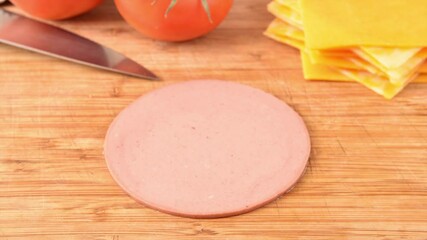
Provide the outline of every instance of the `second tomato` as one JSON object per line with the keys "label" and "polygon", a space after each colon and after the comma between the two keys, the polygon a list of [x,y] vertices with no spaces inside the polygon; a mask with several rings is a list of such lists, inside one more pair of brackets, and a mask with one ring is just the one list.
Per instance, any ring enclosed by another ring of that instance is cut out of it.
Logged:
{"label": "second tomato", "polygon": [[169,41],[183,41],[196,38],[206,34],[217,27],[227,15],[232,5],[233,0],[114,0],[119,11],[126,21],[140,32],[149,37],[160,40]]}
{"label": "second tomato", "polygon": [[66,19],[72,17],[79,15],[88,11],[94,8],[100,4],[104,0],[11,0],[12,3],[26,12],[34,16],[45,19],[56,20]]}

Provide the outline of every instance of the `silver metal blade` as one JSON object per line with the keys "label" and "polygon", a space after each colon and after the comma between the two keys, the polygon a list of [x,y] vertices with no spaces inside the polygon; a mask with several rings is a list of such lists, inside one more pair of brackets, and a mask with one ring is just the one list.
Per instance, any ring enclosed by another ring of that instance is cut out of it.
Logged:
{"label": "silver metal blade", "polygon": [[0,43],[3,43],[21,48],[55,57],[82,64],[111,71],[146,79],[154,80],[158,79],[157,76],[139,64],[121,54],[114,51],[95,42],[65,30],[1,9],[0,10]]}

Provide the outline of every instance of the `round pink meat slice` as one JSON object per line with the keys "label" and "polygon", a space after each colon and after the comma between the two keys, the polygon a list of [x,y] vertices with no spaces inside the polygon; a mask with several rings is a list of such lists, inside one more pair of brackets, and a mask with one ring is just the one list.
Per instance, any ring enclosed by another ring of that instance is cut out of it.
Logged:
{"label": "round pink meat slice", "polygon": [[286,104],[269,94],[245,85],[217,80],[201,80],[174,84],[154,91],[141,97],[121,112],[111,125],[106,137],[104,152],[110,172],[119,185],[131,196],[140,202],[152,208],[175,215],[198,218],[209,218],[230,216],[251,211],[274,200],[281,195],[291,189],[304,172],[310,154],[310,141],[308,131],[301,117]]}

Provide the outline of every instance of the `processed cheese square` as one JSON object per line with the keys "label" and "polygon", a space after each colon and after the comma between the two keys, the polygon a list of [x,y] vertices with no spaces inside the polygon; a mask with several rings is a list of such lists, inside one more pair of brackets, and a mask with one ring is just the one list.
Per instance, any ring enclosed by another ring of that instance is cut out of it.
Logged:
{"label": "processed cheese square", "polygon": [[301,9],[299,0],[273,0],[275,1],[279,4],[288,8],[292,11],[299,15],[301,15]]}
{"label": "processed cheese square", "polygon": [[312,63],[309,56],[301,50],[301,58],[303,69],[304,78],[308,80],[317,80],[338,81],[354,81],[354,80],[348,77],[328,66],[327,65],[315,64]]}
{"label": "processed cheese square", "polygon": [[302,19],[300,14],[287,7],[280,4],[275,1],[271,1],[267,6],[268,11],[275,16],[283,21],[293,25],[295,27],[301,29],[303,29]]}
{"label": "processed cheese square", "polygon": [[[379,62],[378,63],[378,59],[385,59],[385,57],[380,55],[375,55],[378,56],[374,58],[365,51],[361,49],[354,49],[353,51],[361,58],[365,60],[385,74],[389,77],[391,82],[394,83],[403,77],[407,75],[415,69],[419,69],[426,59],[417,55],[415,55],[407,60],[407,61],[399,66],[393,67],[385,67],[383,63]],[[394,63],[397,63],[401,61],[399,58],[394,57],[395,60]],[[393,56],[389,56],[390,63],[392,62]]]}
{"label": "processed cheese square", "polygon": [[[325,64],[339,65],[337,66],[341,67],[344,65],[351,68],[356,67],[354,63],[347,60],[338,60],[338,57],[354,57],[358,56],[373,66],[369,66],[369,64],[357,64],[358,68],[366,66],[366,70],[375,73],[371,70],[378,69],[384,73],[380,74],[389,76],[391,81],[402,78],[415,68],[420,64],[424,64],[419,70],[420,72],[427,73],[427,62],[423,62],[427,57],[427,48],[393,48],[360,46],[360,47],[344,49],[332,49],[318,50],[306,49],[313,62],[318,62],[319,58],[325,58],[322,60],[329,60]],[[279,7],[289,16],[296,16],[301,15],[299,4],[300,0],[274,0],[275,4],[270,7],[274,8]],[[305,41],[305,37],[304,30],[295,27],[292,23],[292,21],[286,23],[277,21],[276,26],[276,32],[282,31],[295,32],[293,36],[287,35],[289,37],[294,37],[301,41]],[[276,17],[280,17],[281,11],[273,11]],[[338,61],[330,61],[333,59],[326,59],[330,56],[332,56]],[[279,25],[285,25],[280,28]]]}
{"label": "processed cheese square", "polygon": [[300,0],[303,14],[304,29],[306,34],[306,44],[308,48],[317,49],[325,49],[349,47],[362,46],[387,47],[403,48],[408,47],[422,47],[427,46],[427,5],[426,0],[319,0]]}
{"label": "processed cheese square", "polygon": [[269,4],[269,11],[278,18],[272,22],[264,34],[278,41],[295,47],[301,50],[301,57],[303,68],[304,78],[311,80],[348,81],[355,81],[360,83],[386,98],[390,99],[399,93],[410,81],[421,82],[427,81],[427,75],[418,73],[427,70],[427,63],[422,64],[427,56],[427,50],[421,47],[413,48],[374,47],[362,46],[333,49],[324,49],[318,50],[308,48],[305,44],[306,38],[303,24],[299,22],[301,15],[298,5],[299,0],[274,0],[273,4]]}
{"label": "processed cheese square", "polygon": [[[301,58],[303,67],[303,71],[305,79],[312,80],[317,80],[340,81],[354,81],[358,78],[360,82],[364,81],[369,87],[367,88],[371,88],[371,86],[378,88],[378,83],[377,76],[370,74],[363,70],[359,70],[344,68],[334,67],[320,64],[316,64],[311,61],[309,56],[305,53],[301,51]],[[427,83],[427,74],[421,74],[412,81],[417,82]],[[340,70],[347,71],[347,74],[343,74]],[[384,77],[383,80],[378,80],[382,83],[379,84],[384,84]],[[364,76],[363,79],[356,76]],[[377,81],[377,84],[373,83]],[[352,76],[353,77],[347,77]]]}
{"label": "processed cheese square", "polygon": [[305,48],[304,43],[304,42],[291,38],[285,35],[276,34],[270,30],[266,29],[268,30],[264,32],[264,35],[278,42],[283,43],[295,48],[299,49],[300,51],[304,51]]}
{"label": "processed cheese square", "polygon": [[[404,84],[408,78],[407,76],[411,72],[415,72],[422,67],[420,66],[409,71],[404,75],[402,75],[397,78],[392,78],[366,61],[358,57],[353,53],[345,50],[333,52],[334,51],[329,52],[325,50],[322,51],[306,49],[304,45],[304,41],[301,41],[301,34],[300,32],[296,38],[294,33],[300,31],[289,24],[277,19],[272,22],[265,33],[268,36],[280,42],[290,45],[303,51],[305,58],[309,58],[310,62],[303,58],[307,70],[305,70],[305,75],[307,79],[313,79],[312,68],[316,69],[316,71],[322,70],[322,79],[326,79],[331,76],[331,80],[340,80],[344,78],[330,69],[332,68],[338,68],[366,72],[370,74],[376,75],[391,82],[391,84],[397,85],[399,86]],[[370,78],[364,77],[364,84],[369,87],[374,86],[373,84],[365,84],[370,81]],[[374,77],[371,81],[376,81]],[[313,76],[318,76],[318,74]]]}
{"label": "processed cheese square", "polygon": [[317,64],[335,67],[350,69],[359,70],[364,70],[359,65],[355,63],[350,61],[344,57],[329,56],[321,53],[322,52],[316,51],[311,51],[309,56],[311,61],[313,64]]}
{"label": "processed cheese square", "polygon": [[384,68],[397,68],[401,67],[407,63],[417,55],[423,48],[396,48],[374,47],[363,47],[363,46],[359,48],[362,52],[373,59]]}
{"label": "processed cheese square", "polygon": [[395,85],[391,83],[388,79],[368,72],[360,71],[356,71],[344,69],[336,69],[341,73],[346,76],[358,82],[377,93],[383,96],[387,99],[391,99],[395,96],[406,87],[406,85],[418,76],[418,73],[414,73],[407,76],[401,85]]}
{"label": "processed cheese square", "polygon": [[280,19],[277,18],[271,22],[266,31],[277,34],[278,35],[284,35],[294,39],[300,41],[304,42],[305,40],[304,33],[305,32],[285,22]]}

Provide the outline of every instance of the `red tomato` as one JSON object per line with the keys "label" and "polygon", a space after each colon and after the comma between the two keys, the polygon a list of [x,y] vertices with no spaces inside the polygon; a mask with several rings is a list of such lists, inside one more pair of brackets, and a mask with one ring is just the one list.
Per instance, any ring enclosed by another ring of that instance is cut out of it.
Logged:
{"label": "red tomato", "polygon": [[[120,13],[129,24],[145,35],[155,39],[169,41],[183,41],[196,38],[208,33],[217,27],[227,15],[232,5],[233,0],[181,0],[177,0],[175,4],[166,15],[167,10],[172,0],[115,0],[116,5]],[[203,6],[203,1],[208,3],[211,20]]]}
{"label": "red tomato", "polygon": [[23,10],[31,15],[41,18],[45,19],[56,20],[64,19],[76,16],[86,12],[94,8],[100,4],[104,0],[11,0],[12,3]]}

